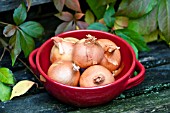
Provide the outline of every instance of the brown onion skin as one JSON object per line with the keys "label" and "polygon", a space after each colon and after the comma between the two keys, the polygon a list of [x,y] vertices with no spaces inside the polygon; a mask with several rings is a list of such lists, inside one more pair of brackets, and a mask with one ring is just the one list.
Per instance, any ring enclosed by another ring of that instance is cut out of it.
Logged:
{"label": "brown onion skin", "polygon": [[[54,43],[53,47],[52,47],[50,55],[50,60],[52,64],[53,62],[62,60],[65,61],[72,61],[72,54],[73,48],[76,42],[79,41],[79,40],[73,37],[67,37],[65,38],[60,38],[61,40],[61,44],[63,48],[64,53],[62,54],[60,54],[59,49],[59,47]],[[59,39],[59,37],[55,37],[57,38]],[[55,42],[55,38],[53,39]]]}
{"label": "brown onion skin", "polygon": [[49,77],[50,78],[57,82],[67,85],[72,86],[78,86],[80,75],[80,73],[78,69],[77,71],[73,70],[74,66],[73,68],[73,63],[69,61],[57,61],[59,62],[54,62],[49,68],[47,74]]}
{"label": "brown onion skin", "polygon": [[102,47],[97,43],[91,43],[87,44],[85,43],[86,39],[81,39],[80,41],[75,44],[73,51],[73,61],[74,63],[82,68],[86,68],[92,65],[99,64],[103,58],[104,54],[104,51]]}
{"label": "brown onion skin", "polygon": [[[102,47],[105,51],[104,56],[101,62],[100,61],[100,65],[104,66],[105,67],[111,71],[112,72],[116,70],[120,66],[121,62],[121,54],[119,49],[115,49],[117,48],[117,45],[112,41],[108,39],[98,39],[97,41]],[[109,51],[109,48],[113,48],[111,49]]]}
{"label": "brown onion skin", "polygon": [[[80,87],[92,87],[101,86],[112,83],[115,81],[114,77],[110,71],[106,68],[100,65],[94,65],[89,67],[82,73],[82,74],[80,78],[79,85],[80,83]],[[100,80],[102,81],[96,82],[95,83],[96,78],[98,78],[99,77],[105,77]]]}

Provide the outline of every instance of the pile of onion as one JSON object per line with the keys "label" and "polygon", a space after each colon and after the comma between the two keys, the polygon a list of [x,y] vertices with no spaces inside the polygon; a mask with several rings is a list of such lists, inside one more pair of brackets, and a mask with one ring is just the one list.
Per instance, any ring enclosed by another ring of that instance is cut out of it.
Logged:
{"label": "pile of onion", "polygon": [[54,43],[54,44],[51,50],[50,57],[51,65],[48,70],[48,76],[55,81],[59,82],[60,83],[72,86],[87,87],[93,87],[100,86],[112,83],[115,81],[115,76],[119,75],[119,74],[122,70],[124,66],[121,62],[121,58],[120,47],[119,47],[112,41],[108,39],[98,39],[95,37],[89,34],[84,38],[80,39],[80,40],[74,37],[68,37],[64,38],[58,37],[53,37],[52,39]]}

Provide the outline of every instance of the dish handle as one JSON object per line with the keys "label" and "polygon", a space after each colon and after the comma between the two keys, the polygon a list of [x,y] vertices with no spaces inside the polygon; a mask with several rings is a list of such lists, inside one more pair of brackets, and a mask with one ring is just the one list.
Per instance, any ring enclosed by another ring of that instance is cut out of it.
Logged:
{"label": "dish handle", "polygon": [[134,75],[129,78],[126,86],[126,90],[127,90],[141,83],[144,79],[145,69],[143,65],[137,60],[136,61],[135,71],[139,72],[138,73],[135,77]]}
{"label": "dish handle", "polygon": [[34,73],[34,74],[39,75],[39,74],[36,64],[36,55],[39,49],[40,48],[38,48],[34,50],[30,53],[29,58],[30,67],[31,69]]}

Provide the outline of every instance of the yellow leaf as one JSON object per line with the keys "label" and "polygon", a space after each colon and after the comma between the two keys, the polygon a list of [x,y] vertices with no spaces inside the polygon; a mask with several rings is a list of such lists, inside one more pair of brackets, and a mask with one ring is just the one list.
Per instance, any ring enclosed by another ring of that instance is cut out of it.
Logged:
{"label": "yellow leaf", "polygon": [[40,79],[42,82],[46,82],[46,79],[41,75],[40,74]]}
{"label": "yellow leaf", "polygon": [[23,81],[19,81],[13,88],[12,93],[10,99],[10,100],[14,97],[22,95],[26,93],[35,83],[35,82],[27,80],[21,80]]}

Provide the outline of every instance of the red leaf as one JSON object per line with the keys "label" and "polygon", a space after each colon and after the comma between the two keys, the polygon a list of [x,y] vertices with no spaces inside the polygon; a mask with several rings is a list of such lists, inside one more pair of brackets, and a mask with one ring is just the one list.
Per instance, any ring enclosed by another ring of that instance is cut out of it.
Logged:
{"label": "red leaf", "polygon": [[32,2],[32,0],[26,0],[27,4],[27,12],[28,12],[31,6]]}
{"label": "red leaf", "polygon": [[77,25],[79,28],[80,29],[86,29],[88,26],[89,25],[85,22],[81,21],[77,21]]}
{"label": "red leaf", "polygon": [[64,6],[65,0],[53,0],[53,2],[56,8],[59,12],[62,12]]}
{"label": "red leaf", "polygon": [[80,7],[79,0],[65,0],[65,5],[69,8],[75,11],[82,12]]}
{"label": "red leaf", "polygon": [[62,13],[55,14],[55,16],[64,21],[69,21],[73,20],[73,15],[71,13],[67,12],[60,12]]}
{"label": "red leaf", "polygon": [[57,34],[68,31],[73,30],[75,30],[75,23],[74,25],[73,21],[69,21],[71,22],[64,22],[60,24],[57,28],[55,32],[55,34]]}
{"label": "red leaf", "polygon": [[11,37],[13,34],[14,36],[14,34],[16,30],[16,26],[9,24],[4,28],[3,33],[5,37]]}
{"label": "red leaf", "polygon": [[77,20],[82,18],[84,15],[83,13],[76,13],[74,16],[76,20],[77,18]]}

